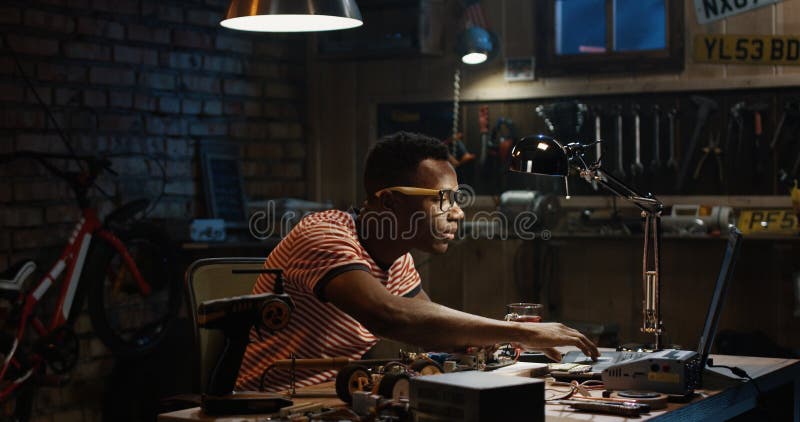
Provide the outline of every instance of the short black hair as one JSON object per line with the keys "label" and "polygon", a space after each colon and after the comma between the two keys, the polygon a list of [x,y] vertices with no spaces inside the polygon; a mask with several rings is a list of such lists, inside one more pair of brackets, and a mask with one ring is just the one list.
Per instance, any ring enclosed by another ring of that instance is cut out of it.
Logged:
{"label": "short black hair", "polygon": [[408,185],[413,183],[413,177],[420,162],[426,159],[448,160],[448,149],[440,140],[423,134],[400,131],[383,137],[371,148],[367,155],[364,176],[364,185],[368,196],[372,196],[375,192],[386,187]]}

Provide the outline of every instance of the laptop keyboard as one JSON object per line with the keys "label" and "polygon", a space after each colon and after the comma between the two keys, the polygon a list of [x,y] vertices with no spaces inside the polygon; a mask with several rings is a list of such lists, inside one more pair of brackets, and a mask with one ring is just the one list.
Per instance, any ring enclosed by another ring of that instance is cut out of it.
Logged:
{"label": "laptop keyboard", "polygon": [[619,356],[616,362],[620,362],[638,358],[643,356],[646,354],[644,353],[639,352],[621,351],[623,352],[618,352]]}
{"label": "laptop keyboard", "polygon": [[573,351],[566,354],[562,360],[562,363],[588,365],[592,367],[591,372],[599,372],[611,365],[621,362],[639,358],[647,355],[648,353],[644,352],[624,351],[619,351],[603,352],[597,361],[592,361],[591,358],[587,357],[580,352]]}

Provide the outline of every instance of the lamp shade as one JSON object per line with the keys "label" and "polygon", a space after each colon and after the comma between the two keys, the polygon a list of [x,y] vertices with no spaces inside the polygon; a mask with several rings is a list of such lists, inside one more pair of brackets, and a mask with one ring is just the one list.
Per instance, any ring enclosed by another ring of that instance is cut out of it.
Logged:
{"label": "lamp shade", "polygon": [[523,138],[512,148],[510,170],[518,172],[529,173],[551,176],[566,176],[569,171],[569,161],[567,152],[561,144],[553,138],[545,135],[540,134]]}
{"label": "lamp shade", "polygon": [[485,29],[477,26],[472,26],[463,31],[459,36],[457,43],[457,52],[461,58],[462,62],[469,64],[479,64],[494,56],[496,52],[497,40],[493,34]]}
{"label": "lamp shade", "polygon": [[361,14],[355,0],[231,0],[225,18],[220,24],[224,27],[237,30],[265,32],[304,32],[337,30],[357,27],[363,24]]}

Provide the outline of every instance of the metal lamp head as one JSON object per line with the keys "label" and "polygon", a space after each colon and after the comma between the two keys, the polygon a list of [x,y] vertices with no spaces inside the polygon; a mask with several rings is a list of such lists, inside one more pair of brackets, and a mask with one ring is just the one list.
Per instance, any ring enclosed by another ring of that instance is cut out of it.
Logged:
{"label": "metal lamp head", "polygon": [[550,176],[558,176],[562,177],[567,176],[569,169],[569,158],[566,149],[555,139],[545,135],[539,134],[522,138],[513,148],[511,154],[511,159],[510,170],[518,172]]}
{"label": "metal lamp head", "polygon": [[470,64],[480,64],[491,58],[496,54],[497,48],[497,39],[495,35],[483,28],[477,26],[473,26],[463,31],[458,37],[457,46],[457,51],[463,63]]}
{"label": "metal lamp head", "polygon": [[363,25],[361,14],[355,0],[231,0],[225,18],[220,24],[224,27],[237,30],[265,32],[301,32],[324,31],[347,29]]}

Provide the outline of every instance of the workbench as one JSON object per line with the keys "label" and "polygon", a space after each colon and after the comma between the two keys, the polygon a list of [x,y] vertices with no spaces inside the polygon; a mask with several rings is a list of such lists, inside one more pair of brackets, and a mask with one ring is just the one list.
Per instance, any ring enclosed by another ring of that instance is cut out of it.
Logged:
{"label": "workbench", "polygon": [[[727,420],[756,408],[756,390],[750,382],[743,382],[731,377],[725,369],[712,368],[706,371],[704,378],[704,388],[697,391],[696,397],[688,403],[669,403],[666,409],[654,411],[631,420],[685,421],[696,420]],[[711,355],[716,365],[739,366],[752,376],[763,394],[761,400],[764,409],[769,412],[771,420],[800,420],[800,360],[791,359]],[[259,421],[271,415],[208,416],[196,407],[159,415],[158,422],[201,421],[230,422]],[[329,407],[345,405],[335,396],[333,381],[320,385],[298,389],[298,396],[293,398],[296,407],[316,402]],[[624,421],[628,418],[569,410],[567,405],[546,404],[546,421],[574,421],[578,420],[605,421]],[[593,395],[600,396],[601,391],[592,391]]]}

